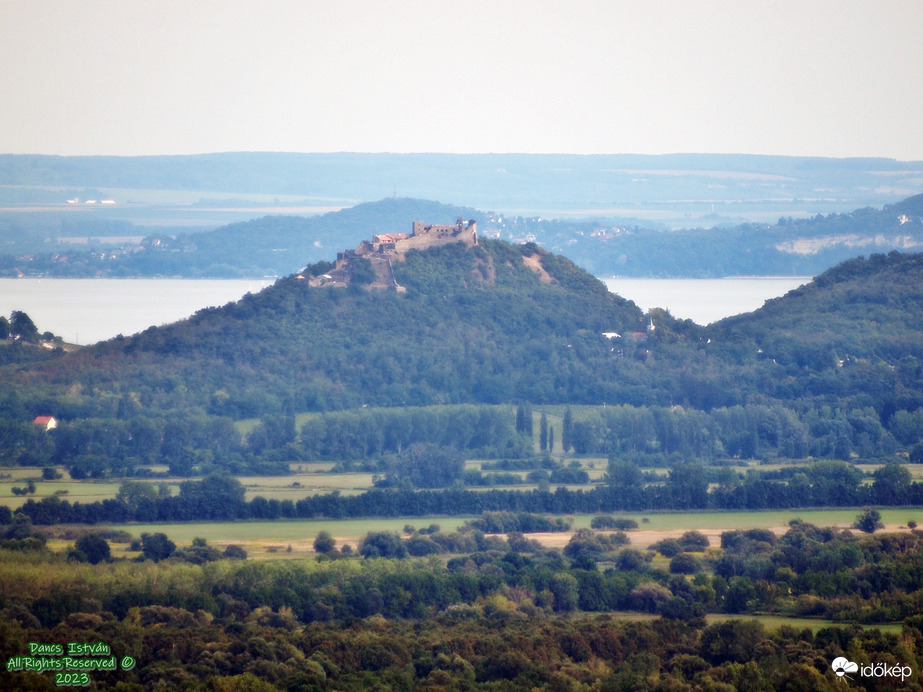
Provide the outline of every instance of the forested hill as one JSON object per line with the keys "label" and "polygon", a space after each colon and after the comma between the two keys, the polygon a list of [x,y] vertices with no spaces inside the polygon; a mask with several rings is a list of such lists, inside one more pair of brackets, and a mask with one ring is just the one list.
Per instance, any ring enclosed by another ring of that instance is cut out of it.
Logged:
{"label": "forested hill", "polygon": [[[61,418],[188,414],[244,418],[282,412],[332,410],[365,406],[415,406],[448,403],[599,403],[712,409],[748,403],[874,408],[884,419],[896,407],[911,411],[923,406],[923,319],[923,256],[894,254],[850,261],[756,312],[703,328],[656,310],[648,318],[632,303],[610,294],[603,284],[564,258],[532,246],[483,240],[477,248],[454,244],[412,253],[394,265],[395,278],[407,293],[350,288],[318,288],[296,274],[234,304],[201,311],[188,320],[31,365],[7,366],[1,376],[17,386],[8,394],[25,415],[53,414]],[[306,271],[323,272],[327,264]]]}
{"label": "forested hill", "polygon": [[407,293],[349,288],[317,288],[293,274],[267,289],[224,307],[203,310],[188,320],[94,346],[11,375],[24,387],[40,390],[31,394],[59,415],[111,415],[116,409],[158,411],[191,409],[240,418],[293,406],[298,410],[337,409],[362,405],[419,405],[439,403],[573,400],[601,401],[613,395],[610,378],[599,378],[599,368],[614,357],[603,331],[643,331],[643,317],[639,307],[608,292],[604,285],[565,259],[536,248],[486,240],[472,250],[459,243],[408,254],[406,261],[394,263],[394,274]]}
{"label": "forested hill", "polygon": [[851,360],[861,359],[893,363],[908,357],[923,359],[923,254],[905,254],[893,252],[888,255],[874,255],[856,258],[842,263],[818,276],[811,282],[780,298],[769,300],[759,311],[725,319],[708,328],[706,332],[717,340],[733,340],[744,335],[780,361],[821,369],[835,365],[841,367]]}

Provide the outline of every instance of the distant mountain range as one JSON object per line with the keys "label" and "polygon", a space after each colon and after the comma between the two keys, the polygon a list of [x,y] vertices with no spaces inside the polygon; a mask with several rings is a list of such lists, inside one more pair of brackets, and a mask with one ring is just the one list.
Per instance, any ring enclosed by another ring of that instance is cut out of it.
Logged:
{"label": "distant mountain range", "polygon": [[268,216],[199,233],[155,234],[114,243],[65,244],[49,249],[47,243],[36,251],[0,254],[0,276],[216,277],[220,278],[288,275],[313,262],[334,260],[337,252],[350,248],[378,233],[409,233],[412,220],[452,224],[457,218],[476,219],[481,236],[521,243],[532,242],[567,257],[597,276],[672,277],[715,277],[749,275],[815,275],[841,261],[863,254],[923,249],[923,194],[880,209],[863,208],[846,214],[819,215],[809,219],[782,219],[771,225],[751,223],[728,227],[669,231],[591,221],[511,217],[423,200],[390,198],[316,216]]}
{"label": "distant mountain range", "polygon": [[640,220],[650,227],[662,223],[675,228],[847,211],[864,206],[883,206],[923,190],[923,163],[868,158],[846,159],[770,156],[701,154],[646,155],[406,154],[334,153],[330,154],[227,153],[189,156],[120,157],[71,157],[0,155],[0,201],[10,204],[111,198],[120,204],[149,205],[197,205],[203,213],[208,205],[265,206],[348,206],[392,196],[439,200],[509,215],[556,217],[586,216]]}
{"label": "distant mountain range", "polygon": [[[850,159],[714,154],[627,155],[497,154],[354,154],[225,153],[188,156],[0,156],[0,185],[6,202],[51,201],[110,197],[125,204],[128,193],[136,203],[180,203],[190,196],[177,194],[172,201],[166,193],[199,193],[199,204],[229,199],[267,202],[267,196],[278,196],[279,205],[310,203],[349,206],[394,195],[448,201],[480,209],[525,216],[571,216],[586,212],[593,216],[694,219],[714,213],[717,220],[753,220],[752,212],[772,213],[774,218],[796,213],[826,213],[887,204],[923,190],[923,163],[867,158]],[[701,225],[686,219],[681,226]]]}

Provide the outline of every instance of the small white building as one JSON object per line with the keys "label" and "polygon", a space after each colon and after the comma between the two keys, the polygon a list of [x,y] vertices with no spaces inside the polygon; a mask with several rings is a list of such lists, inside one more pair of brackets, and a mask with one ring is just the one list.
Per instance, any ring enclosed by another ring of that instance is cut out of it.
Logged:
{"label": "small white building", "polygon": [[33,424],[43,427],[46,431],[54,429],[57,427],[57,423],[56,419],[52,416],[38,416],[33,420]]}

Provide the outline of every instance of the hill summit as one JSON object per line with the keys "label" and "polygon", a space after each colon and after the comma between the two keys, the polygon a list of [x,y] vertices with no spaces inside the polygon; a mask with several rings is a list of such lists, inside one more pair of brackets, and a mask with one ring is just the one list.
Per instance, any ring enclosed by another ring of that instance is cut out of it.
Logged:
{"label": "hill summit", "polygon": [[[35,384],[45,396],[78,415],[101,416],[123,404],[139,412],[196,410],[236,419],[280,411],[291,405],[295,410],[325,410],[359,406],[428,405],[442,403],[506,403],[514,400],[549,401],[561,396],[572,400],[600,401],[615,396],[605,362],[617,357],[605,333],[630,333],[644,330],[642,310],[612,293],[602,283],[567,260],[533,245],[520,246],[476,237],[474,224],[434,225],[393,243],[381,237],[369,249],[342,253],[336,266],[326,261],[279,280],[272,286],[224,307],[203,309],[187,320],[109,341],[25,370],[16,375]],[[369,290],[381,278],[375,270],[364,274],[373,257],[385,261],[397,291]],[[424,249],[399,245],[400,240],[428,239]],[[340,284],[334,279],[341,272],[349,276]]]}
{"label": "hill summit", "polygon": [[347,286],[352,282],[366,283],[371,288],[392,289],[402,293],[407,290],[395,280],[393,261],[403,261],[407,253],[415,250],[419,251],[452,243],[461,243],[470,248],[478,245],[476,220],[469,220],[466,225],[460,216],[454,225],[425,224],[421,221],[413,221],[410,233],[383,233],[375,235],[369,240],[364,240],[353,250],[338,253],[336,263],[332,269],[311,279],[311,286]]}
{"label": "hill summit", "polygon": [[[655,309],[647,316],[633,303],[609,292],[604,284],[569,260],[530,243],[515,245],[478,236],[475,222],[432,224],[404,220],[411,233],[375,232],[332,262],[318,262],[236,302],[200,311],[187,320],[36,363],[4,367],[3,374],[23,400],[41,402],[42,410],[22,412],[64,419],[144,415],[202,415],[241,419],[288,411],[326,411],[368,406],[414,406],[475,403],[592,404],[606,403],[639,406],[688,406],[704,409],[828,396],[855,397],[880,410],[905,404],[885,399],[916,397],[923,387],[911,365],[923,356],[919,311],[923,273],[920,255],[893,254],[853,260],[818,277],[814,282],[752,313],[703,328]],[[875,389],[860,383],[870,377]]]}

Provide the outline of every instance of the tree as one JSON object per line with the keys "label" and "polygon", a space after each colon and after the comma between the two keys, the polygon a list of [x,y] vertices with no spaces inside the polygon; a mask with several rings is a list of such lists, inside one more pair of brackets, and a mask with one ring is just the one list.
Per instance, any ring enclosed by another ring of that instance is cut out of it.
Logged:
{"label": "tree", "polygon": [[670,501],[674,509],[698,509],[706,507],[708,503],[708,482],[703,464],[680,462],[672,467],[665,486]]}
{"label": "tree", "polygon": [[549,584],[549,589],[554,596],[553,607],[556,612],[570,612],[577,608],[579,597],[578,584],[577,580],[573,575],[566,572],[560,572],[553,575]]}
{"label": "tree", "polygon": [[873,473],[874,480],[872,491],[875,501],[884,504],[898,505],[906,503],[906,496],[912,484],[912,477],[910,473],[905,467],[895,463],[888,463]]}
{"label": "tree", "polygon": [[543,452],[548,451],[548,421],[545,412],[543,411],[540,418],[540,438],[539,436],[540,450]]}
{"label": "tree", "polygon": [[234,544],[230,544],[225,549],[223,556],[229,559],[247,559],[247,554],[245,549],[238,545]]}
{"label": "tree", "polygon": [[398,457],[392,459],[388,465],[388,485],[398,485],[402,481],[409,481],[415,488],[446,488],[462,478],[464,471],[464,455],[456,449],[429,443],[415,443],[406,448]]}
{"label": "tree", "polygon": [[383,532],[369,532],[365,537],[360,540],[359,551],[362,556],[366,558],[407,558],[407,550],[400,536],[395,533],[381,531]]}
{"label": "tree", "polygon": [[573,447],[573,422],[572,413],[570,407],[567,407],[564,413],[562,427],[562,448],[565,453],[569,452]]}
{"label": "tree", "polygon": [[520,404],[517,408],[516,417],[516,431],[528,437],[532,437],[533,431],[532,410],[530,405],[528,403],[524,404]]}
{"label": "tree", "polygon": [[75,544],[75,548],[82,553],[91,564],[97,564],[100,562],[109,560],[111,553],[109,544],[103,537],[95,533],[84,535],[77,540]]}
{"label": "tree", "polygon": [[367,285],[374,282],[377,277],[375,270],[371,263],[367,258],[361,257],[354,257],[349,260],[348,270],[350,284],[361,285]]}
{"label": "tree", "polygon": [[185,481],[180,484],[179,503],[187,508],[191,516],[202,519],[237,519],[244,515],[246,508],[244,487],[237,479],[227,475],[209,475],[200,481]]}
{"label": "tree", "polygon": [[698,572],[700,568],[699,561],[693,555],[683,552],[674,556],[669,563],[670,572],[674,574],[694,574]]}
{"label": "tree", "polygon": [[158,498],[158,492],[153,483],[146,481],[127,480],[122,483],[116,496],[116,500],[124,503],[131,511],[135,512],[139,507],[145,503],[153,504]]}
{"label": "tree", "polygon": [[328,554],[334,551],[336,546],[336,541],[328,531],[320,531],[315,538],[313,546],[315,551],[320,554]]}
{"label": "tree", "polygon": [[698,530],[686,531],[678,540],[684,551],[704,551],[710,544],[709,538]]}
{"label": "tree", "polygon": [[642,470],[636,463],[626,460],[621,460],[614,458],[610,458],[608,464],[608,472],[605,478],[606,482],[611,486],[619,489],[623,492],[635,493],[643,487],[644,477]]}
{"label": "tree", "polygon": [[169,558],[174,552],[177,546],[164,534],[159,532],[153,534],[145,533],[141,534],[142,552],[145,558],[157,562]]}
{"label": "tree", "polygon": [[10,333],[15,337],[19,337],[22,341],[33,342],[39,341],[41,337],[35,325],[31,319],[25,312],[19,311],[13,311],[11,315],[10,326]]}
{"label": "tree", "polygon": [[866,508],[859,516],[858,514],[855,523],[854,521],[853,527],[867,533],[872,533],[876,530],[884,526],[881,520],[881,515],[876,509],[870,508]]}
{"label": "tree", "polygon": [[743,576],[734,576],[729,581],[729,585],[724,597],[724,606],[726,611],[732,613],[742,613],[746,611],[749,603],[756,595],[756,590],[752,581],[749,577]]}

